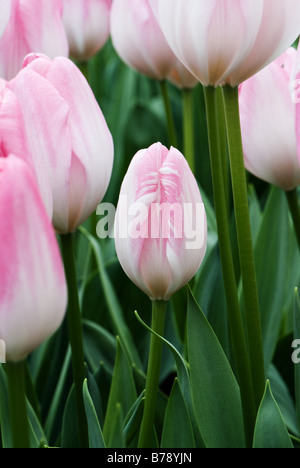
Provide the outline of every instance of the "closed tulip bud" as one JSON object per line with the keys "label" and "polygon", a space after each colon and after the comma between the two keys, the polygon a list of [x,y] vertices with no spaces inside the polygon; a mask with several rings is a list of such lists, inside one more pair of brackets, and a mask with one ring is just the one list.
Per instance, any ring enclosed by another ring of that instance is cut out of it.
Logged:
{"label": "closed tulip bud", "polygon": [[31,352],[56,331],[64,318],[67,302],[67,291],[63,266],[54,230],[44,208],[36,183],[29,166],[17,157],[11,155],[6,158],[0,158],[0,215],[1,219],[0,228],[0,267],[1,271],[0,292],[0,340],[2,340],[2,352],[5,348],[7,361],[21,361]]}
{"label": "closed tulip bud", "polygon": [[126,64],[149,77],[154,79],[161,80],[166,79],[176,63],[176,58],[170,48],[150,8],[147,0],[114,0],[112,5],[111,16],[111,36],[114,47],[121,58]]}
{"label": "closed tulip bud", "polygon": [[300,4],[298,0],[176,0],[149,0],[150,5],[172,50],[178,58],[198,79],[205,86],[215,86],[228,84],[233,87],[238,85],[256,73],[283,53],[297,38],[299,34],[300,14]]}
{"label": "closed tulip bud", "polygon": [[300,168],[298,160],[296,129],[296,107],[290,91],[290,83],[296,57],[296,49],[290,48],[281,56],[264,69],[241,85],[239,91],[240,114],[245,164],[247,170],[259,178],[269,183],[277,186],[287,191],[294,189],[300,182]]}
{"label": "closed tulip bud", "polygon": [[98,52],[105,45],[110,33],[109,23],[112,0],[63,0],[63,20],[69,43],[70,52],[70,56],[79,61],[86,61]]}
{"label": "closed tulip bud", "polygon": [[106,192],[112,172],[114,151],[112,137],[100,108],[85,78],[71,60],[60,56],[52,60],[42,55],[32,54],[26,57],[23,68],[9,84],[9,88],[17,98],[23,121],[23,134],[30,153],[35,172],[41,174],[38,180],[49,179],[53,200],[53,225],[60,234],[73,233],[96,209]]}
{"label": "closed tulip bud", "polygon": [[139,151],[132,160],[122,185],[115,220],[115,241],[118,258],[125,272],[132,281],[153,300],[162,300],[166,301],[192,278],[198,270],[204,257],[206,249],[207,227],[205,210],[197,183],[183,155],[174,148],[168,149],[158,143],[147,149]]}
{"label": "closed tulip bud", "polygon": [[38,52],[43,53],[53,58],[59,55],[68,56],[69,51],[68,47],[68,43],[62,20],[62,0],[1,0],[0,11],[0,76],[6,79],[10,79],[15,76],[22,66],[23,61],[26,55],[32,52]]}

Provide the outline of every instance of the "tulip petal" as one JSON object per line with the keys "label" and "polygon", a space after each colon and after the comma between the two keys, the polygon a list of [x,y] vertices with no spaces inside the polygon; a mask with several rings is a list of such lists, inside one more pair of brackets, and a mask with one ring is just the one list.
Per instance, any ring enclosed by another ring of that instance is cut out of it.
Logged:
{"label": "tulip petal", "polygon": [[142,73],[154,79],[161,80],[166,79],[176,62],[176,58],[170,48],[150,8],[147,0],[129,0],[125,3],[124,0],[114,0],[112,5],[111,16],[111,35],[113,44],[117,52],[125,63]]}
{"label": "tulip petal", "polygon": [[32,71],[27,67],[20,72],[15,79],[10,82],[10,88],[17,97],[23,120],[23,127],[26,138],[26,145],[31,159],[30,164],[36,174],[41,191],[46,184],[52,187],[60,187],[59,192],[55,190],[51,190],[54,204],[60,203],[63,219],[68,219],[68,211],[69,207],[63,202],[67,197],[62,197],[62,192],[68,193],[68,180],[66,176],[70,169],[71,163],[71,150],[70,135],[67,123],[69,108],[65,101],[61,98],[59,94],[49,82],[39,74]]}
{"label": "tulip petal", "polygon": [[[295,107],[291,97],[289,83],[290,83],[291,53],[295,57],[296,52],[292,49],[283,55],[263,70],[245,82],[241,85],[239,94],[241,125],[244,149],[245,165],[250,172],[260,178],[285,190],[291,190],[297,186],[300,180],[300,170],[297,158],[297,147],[295,127]],[[284,67],[287,61],[287,69]]]}
{"label": "tulip petal", "polygon": [[1,271],[0,294],[0,338],[6,342],[6,355],[8,360],[15,361],[22,360],[34,349],[53,333],[60,325],[65,314],[67,299],[66,285],[63,267],[58,246],[53,228],[44,208],[34,179],[27,165],[19,158],[10,155],[8,158],[0,158],[0,218],[6,222],[1,223],[0,232],[0,257]]}
{"label": "tulip petal", "polygon": [[24,1],[18,0],[11,0],[10,5],[10,16],[7,22],[8,8],[9,8],[7,0],[1,0],[1,4],[4,1],[4,17],[3,24],[0,28],[2,31],[2,36],[0,33],[0,75],[7,79],[11,79],[17,74],[21,67],[25,56],[31,52],[42,52],[51,57],[59,55],[68,56],[69,51],[67,39],[62,20],[62,0],[28,0]]}
{"label": "tulip petal", "polygon": [[13,91],[9,88],[9,83],[0,93],[0,127],[5,128],[5,132],[1,132],[0,139],[0,157],[6,157],[11,153],[20,157],[29,164],[36,178],[45,207],[51,220],[53,209],[53,201],[51,187],[45,169],[39,169],[42,167],[41,152],[34,152],[33,148],[28,140],[22,111],[17,97]]}

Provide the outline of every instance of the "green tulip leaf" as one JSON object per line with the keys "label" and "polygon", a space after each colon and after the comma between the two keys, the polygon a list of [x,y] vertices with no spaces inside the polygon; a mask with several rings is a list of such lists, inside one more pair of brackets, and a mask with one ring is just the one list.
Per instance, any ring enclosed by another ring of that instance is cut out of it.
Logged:
{"label": "green tulip leaf", "polygon": [[293,445],[280,411],[272,393],[269,380],[267,382],[264,395],[258,412],[255,429],[254,436],[253,448],[293,448]]}
{"label": "green tulip leaf", "polygon": [[[127,356],[120,339],[117,336],[117,350],[114,369],[105,418],[103,429],[104,440],[107,441],[111,440],[112,435],[111,433],[113,429],[112,424],[116,416],[115,412],[118,404],[120,404],[122,408],[122,412],[126,415],[134,403],[137,399],[137,394],[132,372],[132,368],[128,360]],[[117,417],[120,417],[119,412]]]}
{"label": "green tulip leaf", "polygon": [[83,396],[88,426],[89,438],[89,448],[105,448],[105,445],[102,432],[100,425],[94,405],[93,401],[89,392],[87,381],[86,378],[83,385]]}
{"label": "green tulip leaf", "polygon": [[200,430],[205,443],[208,448],[245,448],[245,441],[242,410],[239,387],[223,350],[213,330],[190,291],[189,297],[188,316],[188,352],[189,356],[192,394],[196,415]]}
{"label": "green tulip leaf", "polygon": [[179,449],[184,448],[195,448],[195,442],[192,425],[188,410],[177,380],[176,378],[168,401],[162,435],[161,448],[173,448],[175,447]]}
{"label": "green tulip leaf", "polygon": [[122,406],[119,402],[115,405],[114,412],[114,417],[112,421],[110,421],[111,426],[108,439],[107,446],[109,448],[115,448],[119,449],[126,448],[125,436],[124,429],[124,419],[123,415]]}
{"label": "green tulip leaf", "polygon": [[124,432],[126,440],[126,446],[129,447],[135,440],[135,445],[132,445],[133,448],[137,446],[140,428],[142,420],[143,414],[145,395],[145,391],[143,391],[132,407],[129,411],[125,419],[124,424]]}

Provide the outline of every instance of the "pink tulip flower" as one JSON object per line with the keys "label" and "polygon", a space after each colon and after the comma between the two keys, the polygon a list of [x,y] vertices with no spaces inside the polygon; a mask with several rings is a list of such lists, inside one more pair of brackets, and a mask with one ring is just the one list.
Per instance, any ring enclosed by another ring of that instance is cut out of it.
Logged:
{"label": "pink tulip flower", "polygon": [[298,160],[300,165],[300,43],[299,43],[297,52],[295,58],[291,75],[291,80],[290,84],[292,96],[293,103],[295,104],[296,118],[296,132],[297,144]]}
{"label": "pink tulip flower", "polygon": [[37,52],[45,54],[52,58],[59,55],[68,56],[69,52],[67,37],[63,26],[62,17],[62,0],[1,0],[0,9],[0,77],[7,79],[11,79],[16,75],[22,66],[23,61],[26,55],[32,52]]}
{"label": "pink tulip flower", "polygon": [[286,52],[264,69],[241,85],[239,91],[240,115],[245,164],[247,170],[259,178],[272,184],[278,186],[287,191],[294,189],[300,182],[300,168],[298,160],[296,129],[296,108],[290,90],[290,83],[296,56],[296,50],[290,47]]}
{"label": "pink tulip flower", "polygon": [[112,0],[63,0],[63,19],[69,43],[70,52],[70,56],[79,61],[86,61],[98,52],[104,45],[109,37],[110,31],[109,23],[110,19],[110,12]]}
{"label": "pink tulip flower", "polygon": [[6,361],[21,361],[31,352],[56,331],[64,318],[67,302],[67,291],[64,270],[54,230],[44,208],[36,183],[29,166],[19,158],[10,155],[5,158],[0,158],[0,215],[1,219],[0,228],[0,267],[1,271],[0,292],[0,338],[5,345]]}
{"label": "pink tulip flower", "polygon": [[206,249],[207,228],[205,211],[197,183],[183,155],[174,148],[168,149],[158,143],[147,149],[139,151],[132,160],[122,185],[115,220],[115,242],[117,254],[122,267],[130,279],[153,300],[162,300],[166,301],[192,278],[198,270],[204,257]]}
{"label": "pink tulip flower", "polygon": [[162,80],[166,79],[176,62],[176,58],[170,48],[150,8],[147,0],[113,0],[111,15],[111,36],[114,47],[121,59],[128,65],[143,74],[153,79]]}
{"label": "pink tulip flower", "polygon": [[[26,57],[23,68],[13,80],[7,85],[17,98],[23,121],[23,137],[32,159],[32,165],[40,181],[49,178],[53,200],[53,225],[59,233],[64,234],[75,231],[90,215],[101,201],[106,192],[111,177],[114,151],[112,137],[100,108],[85,78],[71,60],[60,56],[52,60],[42,55],[32,54]],[[14,134],[15,139],[22,138],[22,135]]]}
{"label": "pink tulip flower", "polygon": [[300,2],[296,0],[180,0],[148,0],[170,46],[177,57],[204,86],[215,86],[228,84],[234,87],[246,80],[280,56],[297,38],[300,32]]}

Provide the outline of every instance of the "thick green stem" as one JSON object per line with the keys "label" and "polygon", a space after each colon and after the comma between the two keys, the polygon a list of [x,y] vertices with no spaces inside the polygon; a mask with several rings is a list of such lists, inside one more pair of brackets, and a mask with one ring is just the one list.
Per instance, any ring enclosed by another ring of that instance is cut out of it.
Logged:
{"label": "thick green stem", "polygon": [[64,262],[66,277],[68,288],[68,307],[67,314],[69,334],[70,343],[72,355],[72,362],[73,376],[75,387],[76,402],[80,443],[81,448],[88,448],[89,444],[88,429],[84,404],[83,397],[83,384],[85,377],[85,369],[83,343],[81,319],[81,314],[78,293],[76,269],[74,251],[73,238],[73,234],[61,235],[62,254]]}
{"label": "thick green stem", "polygon": [[194,136],[194,119],[193,96],[193,91],[189,89],[185,89],[182,91],[183,99],[183,123],[184,145],[184,155],[186,158],[193,173],[195,174],[195,159]]}
{"label": "thick green stem", "polygon": [[[161,364],[163,341],[154,334],[151,334],[150,348],[146,381],[145,398],[144,411],[142,420],[138,448],[151,448],[153,440],[153,431],[156,408],[157,395],[158,393]],[[167,303],[162,301],[154,301],[152,304],[152,330],[156,332],[158,335],[163,336],[164,332],[165,322]]]}
{"label": "thick green stem", "polygon": [[226,121],[223,102],[223,97],[221,88],[220,87],[215,90],[216,94],[217,103],[218,123],[218,138],[220,143],[221,157],[223,176],[224,185],[226,202],[227,210],[227,215],[229,218],[231,209],[230,204],[231,189],[230,178],[230,171],[228,153],[227,135],[226,126]]}
{"label": "thick green stem", "polygon": [[15,448],[30,448],[29,433],[29,428],[26,401],[25,374],[25,360],[17,363],[9,363],[5,364],[5,370],[7,375],[10,407],[10,416],[13,446]]}
{"label": "thick green stem", "polygon": [[286,192],[287,199],[289,206],[290,212],[293,220],[294,228],[299,248],[300,250],[300,211],[298,195],[297,189],[294,189],[294,190]]}
{"label": "thick green stem", "polygon": [[257,408],[259,406],[264,392],[265,382],[265,377],[263,345],[259,302],[256,273],[251,228],[248,201],[247,183],[244,162],[239,113],[238,88],[232,88],[229,86],[224,86],[223,93],[229,150],[232,186],[239,253],[245,308],[245,318],[247,337],[254,389],[255,400]]}
{"label": "thick green stem", "polygon": [[225,138],[220,138],[222,130],[222,123],[219,118],[223,116],[219,114],[218,103],[218,90],[212,87],[209,87],[205,89],[205,97],[208,127],[212,178],[215,208],[217,223],[220,255],[222,267],[224,285],[226,297],[229,322],[232,342],[241,394],[244,418],[245,433],[248,446],[251,446],[256,416],[251,372],[246,341],[239,302],[230,237],[230,233],[224,181],[223,170],[224,164],[223,159],[227,158],[227,152],[222,151],[223,147],[221,142]]}
{"label": "thick green stem", "polygon": [[171,104],[168,89],[168,84],[166,80],[160,82],[160,86],[164,104],[167,122],[168,135],[169,141],[169,145],[173,146],[173,147],[177,148],[177,138],[175,125]]}

